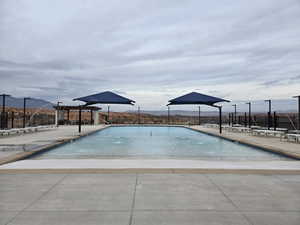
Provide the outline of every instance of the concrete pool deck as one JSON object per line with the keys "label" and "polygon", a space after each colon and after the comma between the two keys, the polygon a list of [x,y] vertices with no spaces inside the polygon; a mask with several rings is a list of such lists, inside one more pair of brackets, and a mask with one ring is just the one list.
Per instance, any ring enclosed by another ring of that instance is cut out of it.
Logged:
{"label": "concrete pool deck", "polygon": [[276,137],[267,137],[255,136],[245,133],[236,133],[223,130],[222,134],[219,134],[219,129],[215,128],[209,128],[202,126],[189,126],[188,128],[198,131],[199,131],[216,136],[246,144],[257,147],[263,148],[272,152],[276,152],[285,155],[290,156],[297,159],[300,159],[300,144],[287,142],[285,141],[281,141],[280,138]]}
{"label": "concrete pool deck", "polygon": [[28,156],[35,152],[54,146],[79,137],[84,136],[104,128],[108,126],[104,125],[99,125],[95,126],[89,125],[83,125],[82,128],[82,132],[79,136],[78,130],[78,126],[60,126],[56,128],[34,133],[29,133],[20,135],[12,136],[4,136],[0,137],[0,165],[18,160]]}
{"label": "concrete pool deck", "polygon": [[0,174],[0,225],[94,225],[98,224],[115,225],[231,225],[300,225],[300,175],[264,175],[242,174],[112,174],[50,174]]}

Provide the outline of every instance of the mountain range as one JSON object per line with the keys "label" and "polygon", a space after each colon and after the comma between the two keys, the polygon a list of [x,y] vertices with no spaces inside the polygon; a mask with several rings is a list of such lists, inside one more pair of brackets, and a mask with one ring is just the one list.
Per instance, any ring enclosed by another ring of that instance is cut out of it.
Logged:
{"label": "mountain range", "polygon": [[[26,107],[29,108],[34,108],[49,109],[53,109],[54,104],[48,101],[40,99],[35,98],[31,98],[26,100]],[[23,108],[24,100],[23,98],[19,98],[8,96],[6,96],[5,99],[5,106],[9,107],[22,108]],[[3,98],[1,97],[0,97],[0,105],[1,107],[3,105],[2,100],[3,102]]]}

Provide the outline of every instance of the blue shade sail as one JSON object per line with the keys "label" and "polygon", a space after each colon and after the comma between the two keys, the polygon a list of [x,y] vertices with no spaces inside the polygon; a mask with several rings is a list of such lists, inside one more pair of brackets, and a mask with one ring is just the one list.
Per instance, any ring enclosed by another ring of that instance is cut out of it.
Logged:
{"label": "blue shade sail", "polygon": [[103,92],[87,96],[73,99],[75,101],[77,100],[82,101],[87,103],[87,105],[94,104],[129,104],[134,105],[132,104],[136,102],[132,100],[119,95],[109,91],[105,91],[107,92]]}
{"label": "blue shade sail", "polygon": [[227,100],[223,99],[195,92],[190,92],[192,93],[187,94],[171,100],[169,100],[169,104],[168,105],[195,104],[199,104],[212,105],[219,102],[230,102]]}

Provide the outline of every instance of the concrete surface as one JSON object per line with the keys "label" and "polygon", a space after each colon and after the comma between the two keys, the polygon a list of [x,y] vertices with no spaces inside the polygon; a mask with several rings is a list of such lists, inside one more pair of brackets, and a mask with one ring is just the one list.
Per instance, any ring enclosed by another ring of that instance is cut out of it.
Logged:
{"label": "concrete surface", "polygon": [[[28,133],[16,136],[6,136],[0,137],[0,163],[7,161],[11,158],[12,159],[18,155],[27,155],[23,153],[30,153],[53,144],[57,144],[70,139],[77,138],[79,135],[78,130],[78,126],[60,126],[56,128],[43,131],[32,133]],[[84,135],[106,127],[105,125],[96,125],[98,126],[90,125],[82,125],[82,131],[80,135]]]}
{"label": "concrete surface", "polygon": [[199,126],[190,126],[189,128],[218,136],[224,137],[224,138],[255,146],[264,148],[274,152],[277,152],[300,159],[300,144],[283,141],[279,140],[281,139],[277,137],[270,137],[254,136],[250,134],[244,133],[230,132],[223,129],[222,134],[219,134],[219,129],[215,128],[209,128],[202,126],[197,125]]}
{"label": "concrete surface", "polygon": [[0,174],[0,225],[74,225],[79,224],[92,225],[96,224],[127,225],[216,225],[300,225],[300,175],[265,175],[245,174],[241,175],[235,174]]}
{"label": "concrete surface", "polygon": [[72,171],[82,172],[87,171],[91,172],[120,171],[129,171],[133,172],[158,170],[168,172],[182,172],[191,170],[201,172],[209,171],[214,172],[239,172],[244,171],[262,173],[271,172],[284,173],[296,173],[300,174],[300,161],[253,161],[216,161],[196,160],[166,159],[162,160],[156,159],[152,160],[140,159],[49,159],[33,160],[28,159],[6,164],[0,166],[0,173],[13,172],[39,171],[48,172],[58,172],[62,173]]}

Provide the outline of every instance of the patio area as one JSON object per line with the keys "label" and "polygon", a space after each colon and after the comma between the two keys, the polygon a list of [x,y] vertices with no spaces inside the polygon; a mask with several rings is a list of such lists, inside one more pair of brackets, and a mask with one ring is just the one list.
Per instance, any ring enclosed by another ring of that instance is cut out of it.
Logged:
{"label": "patio area", "polygon": [[0,225],[62,225],[74,225],[78,224],[92,225],[96,224],[129,225],[133,224],[138,225],[177,225],[213,225],[217,224],[228,225],[298,225],[300,220],[300,175],[294,175],[214,174],[140,174],[0,174]]}

